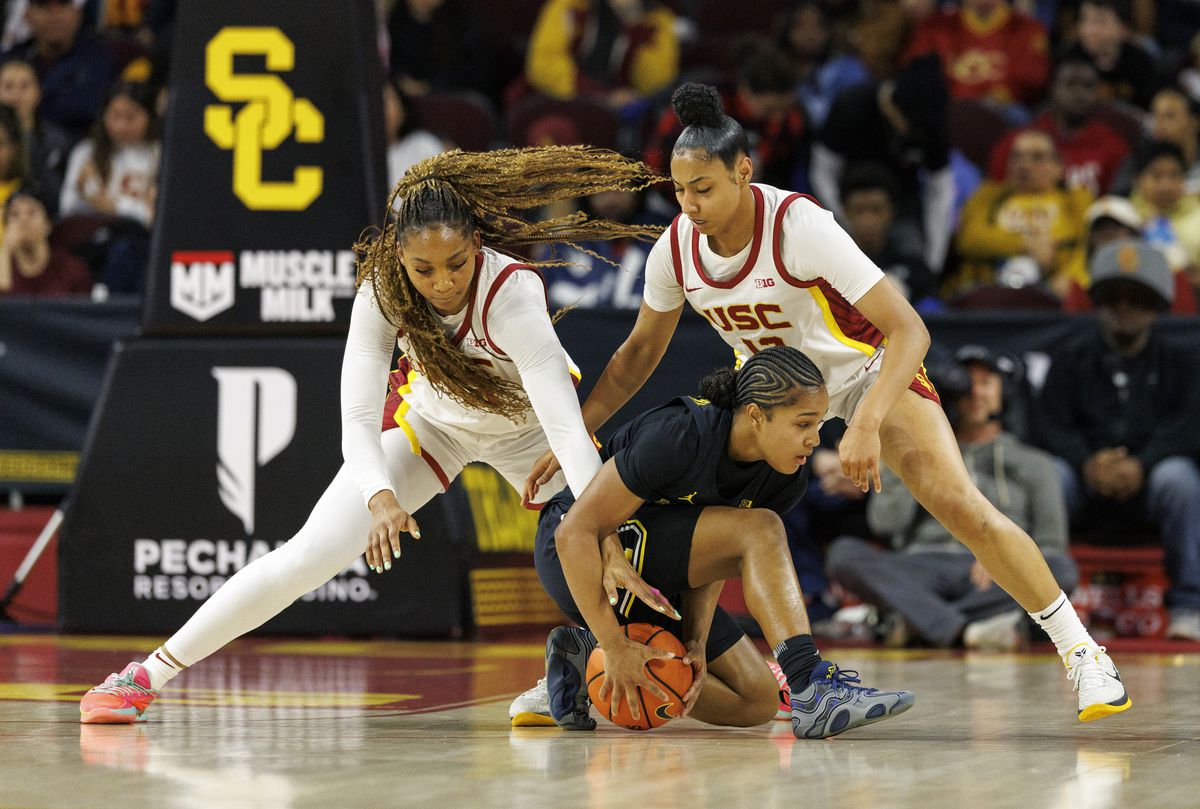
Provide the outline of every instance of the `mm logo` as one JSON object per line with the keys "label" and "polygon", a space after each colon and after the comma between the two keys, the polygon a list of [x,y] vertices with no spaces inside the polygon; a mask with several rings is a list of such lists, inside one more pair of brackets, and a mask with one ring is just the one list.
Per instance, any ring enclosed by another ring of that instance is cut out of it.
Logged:
{"label": "mm logo", "polygon": [[177,251],[171,254],[171,268],[170,298],[172,307],[198,321],[204,321],[232,307],[234,303],[235,287],[234,255],[229,251]]}
{"label": "mm logo", "polygon": [[299,143],[318,143],[324,140],[324,117],[308,99],[295,97],[287,83],[272,74],[234,74],[234,59],[239,56],[263,56],[267,71],[292,71],[295,63],[294,43],[276,27],[226,27],[207,44],[205,64],[206,85],[223,102],[245,102],[235,116],[230,104],[212,104],[205,108],[204,131],[219,148],[233,150],[233,191],[247,208],[257,210],[305,210],[323,191],[323,170],[317,166],[297,166],[290,182],[265,181],[262,177],[262,153],[277,148],[293,133]]}

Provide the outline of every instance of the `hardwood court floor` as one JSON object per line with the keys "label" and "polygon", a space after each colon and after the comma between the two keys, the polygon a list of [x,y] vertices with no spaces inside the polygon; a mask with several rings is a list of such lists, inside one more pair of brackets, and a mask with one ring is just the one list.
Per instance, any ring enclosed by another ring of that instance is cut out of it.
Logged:
{"label": "hardwood court floor", "polygon": [[140,726],[80,726],[76,702],[83,691],[159,639],[0,635],[0,807],[196,807],[463,807],[618,809],[706,807],[869,809],[880,807],[1063,809],[1200,807],[1200,655],[1124,655],[1117,658],[1135,703],[1127,713],[1087,725],[1077,722],[1070,688],[1058,659],[1049,655],[956,655],[948,653],[826,649],[826,656],[861,672],[868,684],[916,691],[916,706],[903,716],[825,741],[796,741],[784,721],[749,730],[717,729],[684,719],[652,733],[627,732],[604,724],[595,734],[508,727],[508,698],[536,680],[542,665],[540,642],[514,644],[239,640],[175,681]]}

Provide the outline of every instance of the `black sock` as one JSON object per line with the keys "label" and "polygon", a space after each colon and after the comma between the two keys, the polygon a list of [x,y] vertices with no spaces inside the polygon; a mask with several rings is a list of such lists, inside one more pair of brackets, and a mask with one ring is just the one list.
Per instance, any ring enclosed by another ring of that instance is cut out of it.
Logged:
{"label": "black sock", "polygon": [[780,643],[774,650],[775,656],[788,682],[791,694],[799,694],[807,687],[813,671],[821,660],[812,635],[805,634],[792,637]]}

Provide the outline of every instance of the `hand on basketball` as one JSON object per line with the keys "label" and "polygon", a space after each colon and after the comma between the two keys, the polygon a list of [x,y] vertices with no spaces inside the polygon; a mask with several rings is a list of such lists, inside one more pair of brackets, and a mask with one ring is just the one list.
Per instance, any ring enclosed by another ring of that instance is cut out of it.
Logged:
{"label": "hand on basketball", "polygon": [[420,532],[416,520],[402,508],[390,490],[383,490],[374,495],[369,502],[372,519],[365,556],[369,566],[378,574],[391,569],[392,559],[401,556],[400,540],[399,536],[401,532],[408,532],[416,539],[420,540]]}
{"label": "hand on basketball", "polygon": [[681,616],[668,599],[656,588],[650,587],[635,570],[614,533],[602,543],[603,578],[602,583],[611,605],[616,606],[619,601],[618,589],[625,589],[651,608],[663,614],[680,620]]}
{"label": "hand on basketball", "polygon": [[525,502],[532,502],[541,486],[549,482],[561,468],[552,451],[548,451],[534,462],[531,472],[525,481],[524,494]]}
{"label": "hand on basketball", "polygon": [[667,693],[647,675],[646,665],[653,659],[670,659],[676,656],[671,652],[653,648],[629,639],[622,635],[615,635],[611,641],[605,641],[602,647],[605,654],[605,678],[598,693],[602,699],[609,699],[614,707],[619,705],[621,699],[625,700],[632,717],[636,720],[641,719],[640,704],[637,689],[641,687],[664,702],[669,700]]}
{"label": "hand on basketball", "polygon": [[851,424],[839,444],[838,450],[844,474],[853,482],[854,486],[864,492],[868,492],[873,487],[876,492],[881,491],[880,466],[881,442],[877,431]]}
{"label": "hand on basketball", "polygon": [[697,640],[689,640],[686,644],[687,654],[682,658],[683,662],[692,666],[694,679],[690,688],[683,696],[683,708],[681,716],[687,716],[694,706],[703,686],[706,675],[706,658],[704,645]]}

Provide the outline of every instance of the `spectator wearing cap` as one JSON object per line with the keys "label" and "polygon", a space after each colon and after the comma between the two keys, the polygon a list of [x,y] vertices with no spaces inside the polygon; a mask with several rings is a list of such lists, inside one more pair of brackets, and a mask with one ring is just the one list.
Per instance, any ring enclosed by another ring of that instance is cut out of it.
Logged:
{"label": "spectator wearing cap", "polygon": [[676,16],[671,10],[652,0],[546,0],[539,14],[528,44],[525,78],[534,89],[555,98],[570,99],[583,95],[602,97],[613,109],[619,109],[668,87],[678,75],[680,59],[679,40],[675,30]]}
{"label": "spectator wearing cap", "polygon": [[[923,510],[894,473],[884,467],[882,491],[870,493],[867,505],[867,520],[873,533],[890,538],[891,550],[881,550],[855,537],[841,537],[830,546],[826,559],[826,574],[866,601],[899,616],[906,631],[894,631],[890,638],[900,646],[909,636],[939,647],[961,646],[1011,650],[1021,645],[1028,618],[1022,609],[992,581],[982,567],[945,527]],[[1005,405],[1005,370],[1011,371],[1015,363],[981,346],[966,346],[941,367],[930,366],[970,474],[986,498],[1035,540],[1063,591],[1070,592],[1077,584],[1078,572],[1067,551],[1067,516],[1052,457],[1005,432],[1000,418]]]}
{"label": "spectator wearing cap", "polygon": [[950,163],[949,100],[939,58],[933,53],[911,60],[894,78],[849,87],[836,97],[812,151],[810,176],[817,198],[840,219],[845,220],[838,187],[846,166],[865,161],[884,163],[897,175],[901,202],[896,211],[898,234],[910,234],[905,247],[919,251],[933,270],[938,272],[944,263],[952,233],[955,186]]}
{"label": "spectator wearing cap", "polygon": [[[768,40],[759,36],[739,40],[735,47],[736,85],[719,87],[727,114],[742,125],[748,136],[755,173],[754,181],[785,188],[808,188],[804,169],[807,147],[805,118],[794,92],[793,70],[786,56]],[[683,128],[673,110],[668,108],[661,116],[644,152],[646,163],[660,172],[669,172],[671,149]]]}
{"label": "spectator wearing cap", "polygon": [[[1140,240],[1144,222],[1130,201],[1122,197],[1108,196],[1099,199],[1089,208],[1085,217],[1088,261],[1090,266],[1099,249],[1116,240]],[[1185,272],[1181,268],[1172,270],[1174,285],[1174,299],[1170,310],[1172,314],[1192,315],[1199,311],[1194,291]],[[1093,312],[1093,305],[1085,286],[1073,280],[1063,302],[1063,310],[1069,312]]]}
{"label": "spectator wearing cap", "polygon": [[1165,252],[1172,268],[1186,268],[1194,286],[1200,286],[1200,197],[1184,194],[1184,178],[1188,167],[1182,151],[1177,144],[1166,141],[1151,141],[1140,146],[1135,158],[1135,190],[1130,199],[1145,221],[1144,237]]}
{"label": "spectator wearing cap", "polygon": [[1089,60],[1095,67],[1100,77],[1102,97],[1132,104],[1144,110],[1148,109],[1154,93],[1161,85],[1161,69],[1150,54],[1132,41],[1133,14],[1131,0],[1083,0],[1079,6],[1078,40],[1067,52],[1067,56],[1080,56]]}
{"label": "spectator wearing cap", "polygon": [[26,17],[32,36],[0,55],[0,64],[16,57],[34,66],[41,84],[42,96],[40,111],[45,118],[64,128],[74,141],[84,136],[97,117],[106,92],[112,81],[114,68],[111,53],[102,40],[84,31],[82,27],[82,0],[30,0]]}
{"label": "spectator wearing cap", "polygon": [[989,100],[1002,105],[1016,104],[1027,108],[1038,102],[1044,94],[1049,76],[1048,40],[1046,30],[1039,22],[1011,8],[1007,0],[963,0],[960,8],[938,12],[928,17],[918,25],[907,48],[906,59],[928,52],[935,52],[940,56],[952,98]]}
{"label": "spectator wearing cap", "polygon": [[[1055,68],[1048,109],[1030,122],[1029,127],[1047,132],[1054,140],[1063,164],[1065,186],[1072,188],[1083,187],[1095,195],[1108,192],[1130,152],[1129,145],[1117,132],[1094,116],[1098,100],[1099,78],[1094,66],[1087,60],[1077,56],[1063,60]],[[1013,143],[1020,129],[1004,137],[992,151],[989,169],[990,179],[1001,180],[1005,176]]]}
{"label": "spectator wearing cap", "polygon": [[861,163],[850,166],[842,176],[840,192],[847,231],[860,249],[870,258],[917,309],[924,312],[940,309],[941,303],[938,297],[938,280],[918,253],[907,249],[894,238],[893,231],[898,193],[894,177],[886,165],[875,163]]}
{"label": "spectator wearing cap", "polygon": [[1062,188],[1062,164],[1052,137],[1039,129],[1025,129],[1013,140],[1005,182],[985,181],[963,207],[956,244],[963,261],[948,290],[958,294],[992,282],[1011,287],[1043,285],[1057,296],[1065,295],[1072,280],[1086,286],[1087,278],[1084,251],[1084,216],[1093,199],[1085,188]]}
{"label": "spectator wearing cap", "polygon": [[52,225],[45,202],[28,191],[19,191],[9,197],[3,208],[4,235],[0,245],[0,295],[35,295],[39,296],[85,294],[91,292],[92,280],[86,263],[62,248],[50,246],[49,235]]}
{"label": "spectator wearing cap", "polygon": [[1200,369],[1194,349],[1165,340],[1154,328],[1160,314],[1168,310],[1175,294],[1171,271],[1160,251],[1136,241],[1118,241],[1102,247],[1093,260],[1090,294],[1098,313],[1098,329],[1054,356],[1039,399],[1039,426],[1042,446],[1059,458],[1064,494],[1074,529],[1096,528],[1117,540],[1131,528],[1149,524],[1158,528],[1165,552],[1164,561],[1170,584],[1166,598],[1171,617],[1167,636],[1200,640],[1200,472],[1195,461],[1200,452],[1200,433],[1194,421],[1200,409]]}

